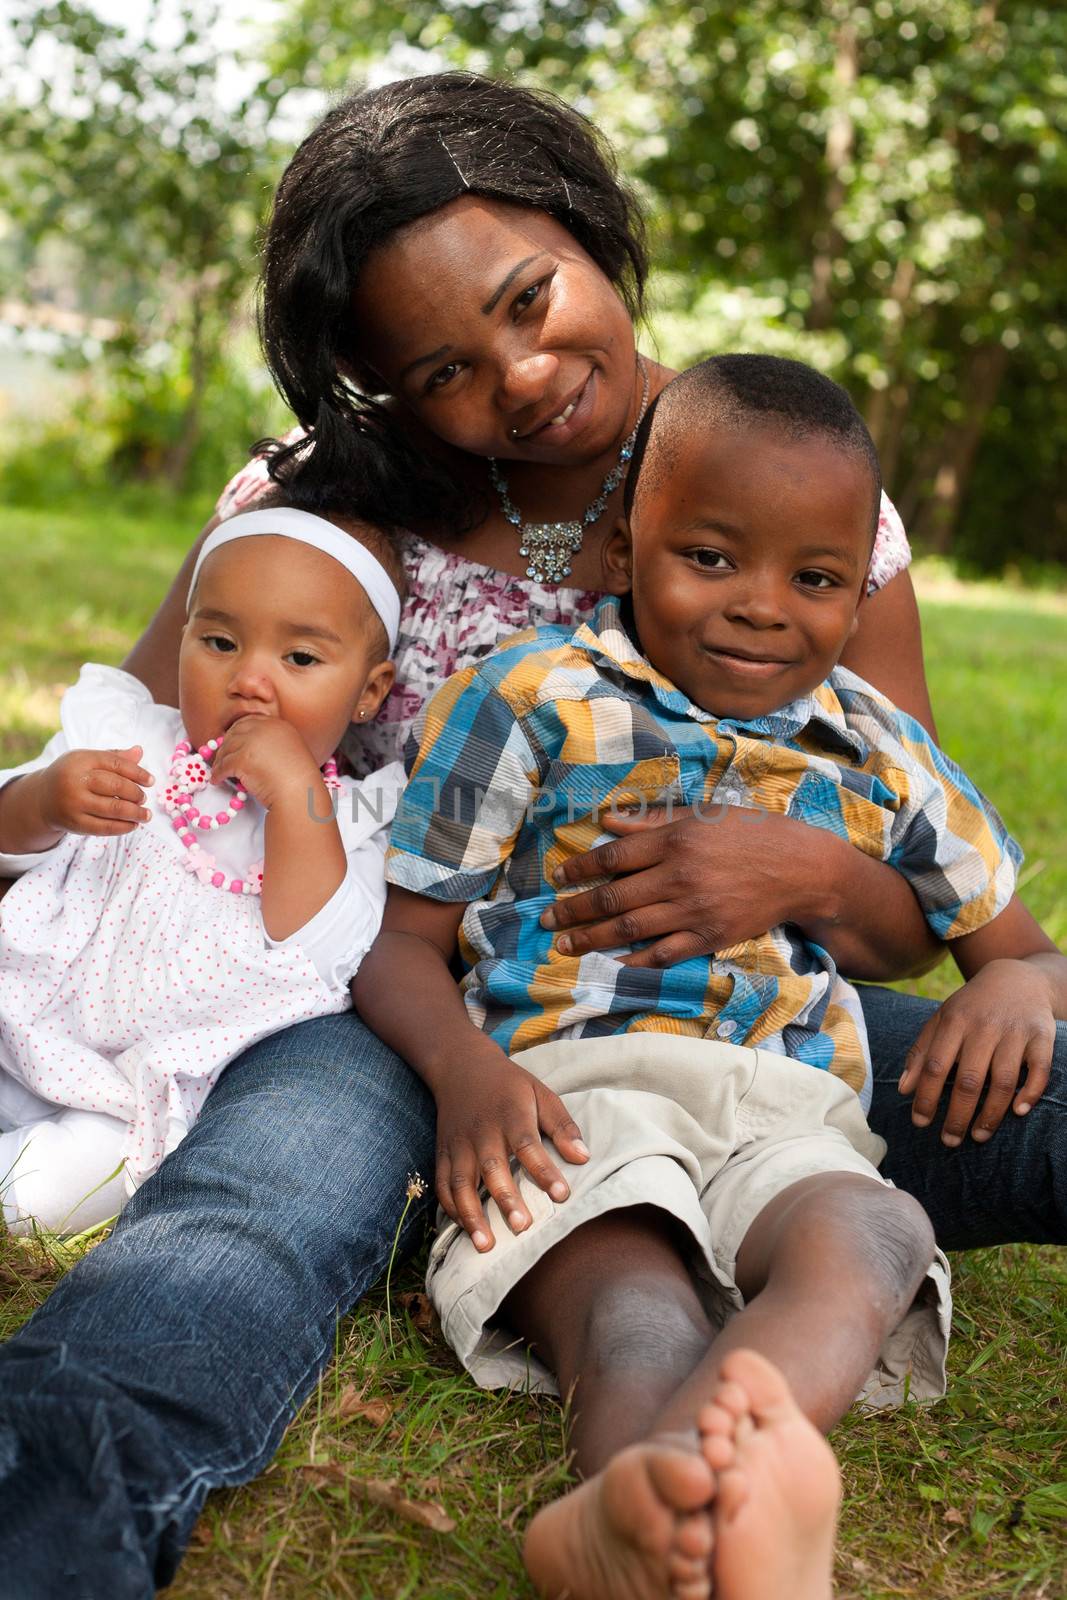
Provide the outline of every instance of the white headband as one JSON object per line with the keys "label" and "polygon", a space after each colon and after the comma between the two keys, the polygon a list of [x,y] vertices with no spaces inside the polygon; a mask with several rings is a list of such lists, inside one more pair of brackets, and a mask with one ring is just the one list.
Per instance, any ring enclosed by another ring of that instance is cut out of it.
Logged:
{"label": "white headband", "polygon": [[292,539],[316,548],[340,563],[359,582],[388,634],[390,654],[396,648],[401,610],[397,588],[384,567],[370,551],[356,539],[316,515],[291,507],[242,513],[224,522],[207,537],[198,555],[187,596],[187,612],[190,607],[202,565],[211,553],[233,540],[257,536],[277,536]]}

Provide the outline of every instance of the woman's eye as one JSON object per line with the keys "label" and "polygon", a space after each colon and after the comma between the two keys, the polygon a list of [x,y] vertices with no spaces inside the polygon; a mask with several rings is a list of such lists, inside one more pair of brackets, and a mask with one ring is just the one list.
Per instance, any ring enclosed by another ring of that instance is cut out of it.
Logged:
{"label": "woman's eye", "polygon": [[707,548],[700,548],[690,552],[691,558],[700,566],[710,570],[720,570],[730,565],[727,557],[721,552]]}
{"label": "woman's eye", "polygon": [[299,667],[306,667],[318,664],[319,658],[309,652],[300,650],[295,650],[290,652],[286,659],[290,661],[295,665]]}
{"label": "woman's eye", "polygon": [[236,649],[235,643],[224,636],[215,636],[209,635],[203,637],[203,643],[212,651],[216,653],[228,653]]}
{"label": "woman's eye", "polygon": [[531,285],[518,295],[514,303],[515,310],[522,311],[527,309],[535,303],[543,287],[545,280],[540,280],[536,283]]}
{"label": "woman's eye", "polygon": [[427,384],[427,389],[431,391],[445,387],[455,376],[459,370],[459,363],[451,362],[434,373]]}

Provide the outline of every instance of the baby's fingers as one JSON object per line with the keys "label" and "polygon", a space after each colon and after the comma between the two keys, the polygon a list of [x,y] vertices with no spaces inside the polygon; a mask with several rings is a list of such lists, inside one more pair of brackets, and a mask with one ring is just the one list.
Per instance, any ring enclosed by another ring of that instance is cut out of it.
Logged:
{"label": "baby's fingers", "polygon": [[147,769],[140,765],[139,759],[143,749],[138,745],[119,751],[110,751],[102,753],[108,758],[107,765],[120,776],[145,788],[150,788],[155,781],[153,776]]}

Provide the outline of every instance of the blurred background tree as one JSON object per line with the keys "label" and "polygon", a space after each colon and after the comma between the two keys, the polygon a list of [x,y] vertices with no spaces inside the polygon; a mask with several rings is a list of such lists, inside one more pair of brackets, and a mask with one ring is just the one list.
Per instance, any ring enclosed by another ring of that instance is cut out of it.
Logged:
{"label": "blurred background tree", "polygon": [[[196,361],[202,374],[219,366],[224,326],[246,299],[256,215],[283,158],[270,139],[279,105],[297,90],[325,99],[377,74],[466,66],[549,87],[586,110],[608,134],[649,208],[656,264],[650,332],[664,359],[684,366],[719,348],[766,349],[812,361],[847,385],[866,414],[882,455],[887,482],[919,544],[986,568],[1067,559],[1067,99],[1067,8],[985,0],[750,0],[698,5],[669,0],[592,4],[571,0],[281,0],[263,37],[261,81],[240,106],[217,116],[217,58],[204,51],[204,16],[190,11],[182,45],[151,64],[118,29],[93,34],[88,13],[64,4],[36,11],[20,32],[26,50],[44,33],[80,60],[88,113],[13,105],[2,172],[18,177],[28,161],[49,215],[6,201],[21,239],[39,240],[61,214],[95,211],[95,231],[80,242],[112,289],[92,303],[96,312],[122,310],[131,373],[149,335],[129,284],[152,278],[157,319],[175,318],[191,405]],[[158,464],[174,478],[195,466],[196,405]],[[116,170],[119,145],[130,163],[97,201],[97,178]],[[176,144],[159,100],[182,112]],[[116,78],[128,105],[122,117],[114,106]],[[107,242],[120,217],[125,240]]]}

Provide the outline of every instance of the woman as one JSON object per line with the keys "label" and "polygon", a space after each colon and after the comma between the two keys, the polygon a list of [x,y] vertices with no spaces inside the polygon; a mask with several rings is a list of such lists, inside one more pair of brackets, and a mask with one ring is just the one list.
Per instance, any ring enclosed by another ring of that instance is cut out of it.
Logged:
{"label": "woman", "polygon": [[[264,347],[280,387],[313,440],[274,451],[271,469],[310,510],[326,500],[401,531],[411,591],[397,656],[399,689],[352,763],[359,772],[391,758],[427,693],[451,671],[529,622],[576,620],[592,609],[632,429],[671,373],[635,352],[633,330],[646,266],[638,218],[587,124],[559,102],[461,74],[397,83],[339,105],[301,147],[280,186],[265,252]],[[244,1054],[224,1074],[193,1133],[131,1201],[112,1238],[84,1261],[0,1354],[0,1553],[11,1597],[67,1594],[72,1570],[89,1593],[140,1597],[171,1578],[207,1490],[256,1475],[333,1351],[335,1323],[384,1268],[409,1172],[433,1166],[432,1104],[414,1075],[353,1017],[305,1023]],[[930,956],[926,927],[902,878],[835,839],[786,819],[730,817],[711,830],[687,821],[619,825],[633,835],[593,853],[587,873],[627,874],[569,903],[571,939],[615,945],[620,914],[626,942],[652,937],[648,961],[737,941],[780,921],[797,921],[854,977],[889,977]],[[915,1106],[931,1125],[917,1130],[895,1088],[904,1057],[934,1007],[884,991],[864,991],[877,1080],[871,1122],[890,1142],[886,1172],[922,1200],[947,1246],[1064,1237],[1065,1195],[1048,1153],[1066,1138],[1054,1088],[1067,1077],[1067,1030],[1060,1028],[1054,1083],[1028,1118],[1008,1117],[988,1151],[973,1139],[951,1154],[938,1141],[964,1138],[976,1096],[958,1085],[948,1121],[935,1113],[945,1067],[931,1071]],[[913,591],[885,528],[875,558],[879,580],[847,663],[931,726]],[[159,614],[126,663],[162,702],[171,695],[191,554]],[[1019,906],[1036,950],[1052,947]],[[1009,1104],[998,1086],[986,1122]]]}

